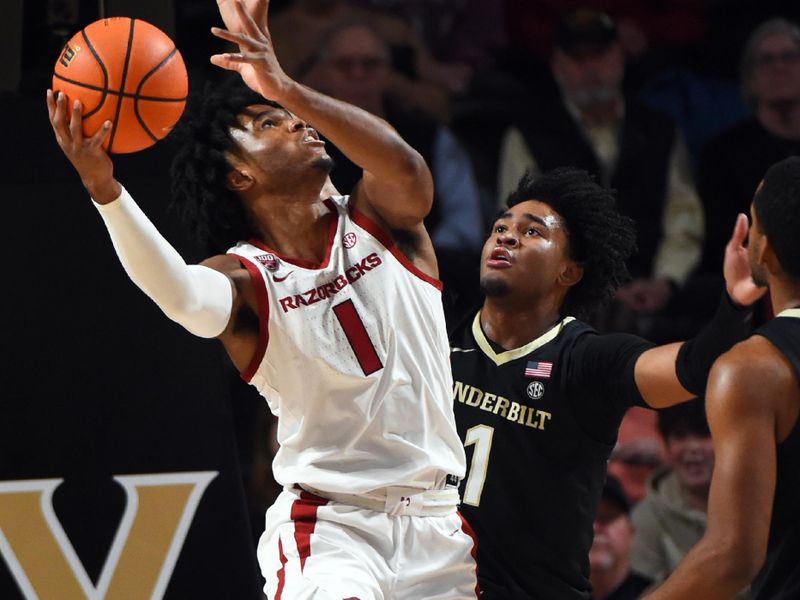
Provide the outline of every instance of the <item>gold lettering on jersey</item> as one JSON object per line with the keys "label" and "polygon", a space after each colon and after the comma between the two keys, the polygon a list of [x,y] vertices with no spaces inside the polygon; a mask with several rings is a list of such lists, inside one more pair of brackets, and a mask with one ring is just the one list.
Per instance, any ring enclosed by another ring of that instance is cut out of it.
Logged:
{"label": "gold lettering on jersey", "polygon": [[465,403],[470,406],[474,406],[476,407],[480,405],[483,396],[483,392],[478,389],[473,387],[470,390],[469,396]]}
{"label": "gold lettering on jersey", "polygon": [[508,420],[533,429],[544,430],[547,423],[552,419],[552,413],[531,407],[492,393],[484,391],[459,381],[454,381],[453,396],[454,401],[492,413]]}
{"label": "gold lettering on jersey", "polygon": [[63,479],[49,479],[0,482],[0,551],[25,598],[88,599],[161,598],[166,589],[201,497],[217,471],[114,476],[126,492],[126,507],[96,584],[92,582],[53,510],[52,497]]}
{"label": "gold lettering on jersey", "polygon": [[347,286],[352,284],[372,270],[383,263],[382,259],[374,252],[345,270],[344,274],[340,274],[332,281],[298,294],[286,296],[279,299],[279,303],[284,312],[306,306],[312,305],[323,300],[330,298]]}

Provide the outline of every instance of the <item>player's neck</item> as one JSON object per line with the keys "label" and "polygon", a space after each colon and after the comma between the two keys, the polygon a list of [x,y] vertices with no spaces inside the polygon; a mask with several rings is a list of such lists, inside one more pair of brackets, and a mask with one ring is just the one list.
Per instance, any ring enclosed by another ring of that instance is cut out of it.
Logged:
{"label": "player's neck", "polygon": [[314,201],[304,202],[297,202],[296,196],[293,200],[277,198],[273,196],[262,202],[255,202],[248,207],[254,228],[258,233],[259,240],[282,255],[320,263],[326,254],[329,237],[330,218],[335,218],[318,196]]}
{"label": "player's neck", "polygon": [[519,348],[538,338],[551,329],[560,319],[557,306],[552,306],[540,303],[532,308],[529,306],[516,306],[506,299],[492,298],[487,298],[481,310],[480,322],[485,335],[491,340],[507,350]]}
{"label": "player's neck", "polygon": [[771,281],[769,286],[770,292],[770,300],[772,305],[773,313],[778,314],[782,311],[800,306],[800,284],[784,282]]}

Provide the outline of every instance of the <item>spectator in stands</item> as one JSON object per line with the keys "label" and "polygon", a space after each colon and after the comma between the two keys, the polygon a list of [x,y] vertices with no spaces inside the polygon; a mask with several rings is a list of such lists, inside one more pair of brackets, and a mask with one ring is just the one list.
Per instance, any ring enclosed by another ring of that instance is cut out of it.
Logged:
{"label": "spectator in stands", "polygon": [[645,577],[631,570],[631,550],[634,538],[634,527],[630,518],[631,505],[618,480],[608,474],[594,522],[594,539],[589,553],[590,571],[590,580],[592,587],[592,600],[635,600],[652,582]]}
{"label": "spectator in stands", "polygon": [[626,412],[620,425],[615,446],[609,458],[607,471],[620,482],[627,498],[634,504],[645,497],[649,476],[665,462],[666,452],[661,438],[658,433],[658,412],[638,406],[632,406]]}
{"label": "spectator in stands", "polygon": [[[465,310],[477,300],[477,257],[483,241],[483,228],[479,194],[468,156],[450,131],[419,111],[410,110],[404,100],[390,95],[390,80],[389,49],[372,26],[366,21],[346,21],[335,26],[325,34],[318,53],[319,61],[316,67],[319,88],[327,94],[355,105],[388,121],[412,147],[420,153],[431,168],[434,182],[434,204],[425,222],[437,253],[441,278],[450,292],[459,297],[448,296],[448,318],[454,317],[450,310]],[[330,178],[341,193],[350,193],[354,185],[361,177],[361,170],[334,146],[329,146],[328,151],[336,164]]]}
{"label": "spectator in stands", "polygon": [[318,86],[311,68],[316,62],[315,54],[326,31],[341,21],[355,19],[369,22],[389,48],[392,67],[391,87],[396,94],[405,98],[407,103],[424,111],[441,122],[446,122],[449,117],[449,98],[452,93],[462,91],[468,83],[471,72],[467,65],[456,63],[443,63],[435,59],[424,43],[404,19],[390,13],[350,0],[295,0],[288,7],[271,18],[272,37],[276,53],[288,75],[307,81],[313,87]]}
{"label": "spectator in stands", "polygon": [[[800,27],[782,18],[767,20],[754,30],[745,44],[741,62],[741,89],[746,102],[752,111],[752,116],[714,138],[703,147],[700,155],[697,175],[698,189],[706,211],[707,232],[700,272],[709,287],[719,288],[718,275],[729,230],[738,212],[748,213],[753,193],[769,166],[787,157],[800,154]],[[712,307],[718,291],[709,291],[706,295]],[[761,315],[762,320],[770,315]]]}
{"label": "spectator in stands", "polygon": [[658,412],[658,428],[666,446],[668,465],[655,471],[649,480],[646,496],[633,510],[632,519],[637,531],[631,558],[632,569],[656,581],[662,581],[671,573],[686,553],[702,536],[705,529],[709,487],[714,463],[713,447],[702,400],[694,400]]}
{"label": "spectator in stands", "polygon": [[543,171],[564,165],[578,166],[595,175],[600,183],[617,189],[620,210],[637,221],[639,250],[628,263],[634,280],[618,291],[618,298],[635,323],[615,322],[611,326],[648,334],[639,316],[658,312],[666,306],[676,289],[682,286],[700,258],[703,230],[702,209],[690,176],[684,142],[671,119],[646,107],[634,98],[625,95],[622,90],[625,62],[617,25],[606,13],[585,9],[569,13],[557,24],[554,34],[554,47],[550,66],[561,93],[541,107],[531,107],[505,135],[498,170],[500,200],[504,199],[526,168]]}

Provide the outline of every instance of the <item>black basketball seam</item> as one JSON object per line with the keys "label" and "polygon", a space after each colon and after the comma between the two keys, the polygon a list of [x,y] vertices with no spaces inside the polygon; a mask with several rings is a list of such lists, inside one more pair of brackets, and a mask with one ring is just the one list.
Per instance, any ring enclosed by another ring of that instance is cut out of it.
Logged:
{"label": "black basketball seam", "polygon": [[140,115],[138,101],[140,97],[139,93],[145,83],[152,75],[169,61],[177,52],[177,48],[175,46],[170,53],[147,73],[142,77],[137,87],[134,97],[134,113],[142,128],[151,138],[155,142],[159,141],[159,138],[153,134]]}
{"label": "black basketball seam", "polygon": [[55,73],[54,72],[54,77],[71,84],[95,91],[105,91],[107,95],[122,96],[125,98],[131,98],[138,97],[138,99],[143,101],[164,102],[185,102],[188,98],[187,96],[174,98],[156,97],[141,95],[136,96],[135,94],[122,92],[111,89],[107,89],[87,83],[74,80]]}
{"label": "black basketball seam", "polygon": [[[131,18],[130,23],[129,34],[123,67],[122,75],[120,85],[120,90],[124,93],[127,74],[132,48],[135,23],[135,19]],[[124,96],[118,96],[118,100],[112,127],[108,148],[109,152],[113,152],[113,144],[117,128],[117,123],[122,106],[122,103]]]}
{"label": "black basketball seam", "polygon": [[81,33],[88,47],[101,69],[103,77],[103,88],[98,88],[102,93],[100,101],[94,109],[83,115],[83,119],[88,118],[101,109],[108,94],[108,72],[102,60],[89,39],[84,28]]}

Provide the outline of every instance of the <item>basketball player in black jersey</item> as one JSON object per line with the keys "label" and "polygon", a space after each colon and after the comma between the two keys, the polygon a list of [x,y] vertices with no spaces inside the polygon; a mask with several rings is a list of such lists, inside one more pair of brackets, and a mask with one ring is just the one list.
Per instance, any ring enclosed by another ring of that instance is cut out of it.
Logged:
{"label": "basketball player in black jersey", "polygon": [[735,346],[715,363],[710,375],[706,400],[707,412],[715,449],[715,464],[710,493],[706,534],[685,558],[669,579],[648,598],[652,600],[698,598],[705,600],[727,599],[752,581],[751,599],[794,600],[800,598],[800,381],[800,201],[800,158],[793,157],[773,165],[768,171],[751,204],[752,225],[748,247],[754,280],[769,287],[775,318],[758,329],[753,336]]}
{"label": "basketball player in black jersey", "polygon": [[702,393],[713,360],[749,333],[749,305],[764,293],[753,282],[743,242],[747,233],[747,218],[741,214],[726,252],[726,294],[715,317],[694,340],[657,347],[637,337],[624,334],[599,335],[578,319],[611,295],[627,274],[624,262],[634,248],[634,224],[615,210],[613,194],[595,183],[586,172],[565,167],[536,177],[527,174],[509,199],[509,209],[497,219],[482,251],[481,287],[486,297],[482,308],[454,330],[451,341],[456,421],[470,460],[467,478],[462,483],[462,513],[478,535],[479,579],[484,599],[589,599],[588,552],[592,542],[593,522],[604,482],[606,466],[624,412],[632,405],[666,407]]}

